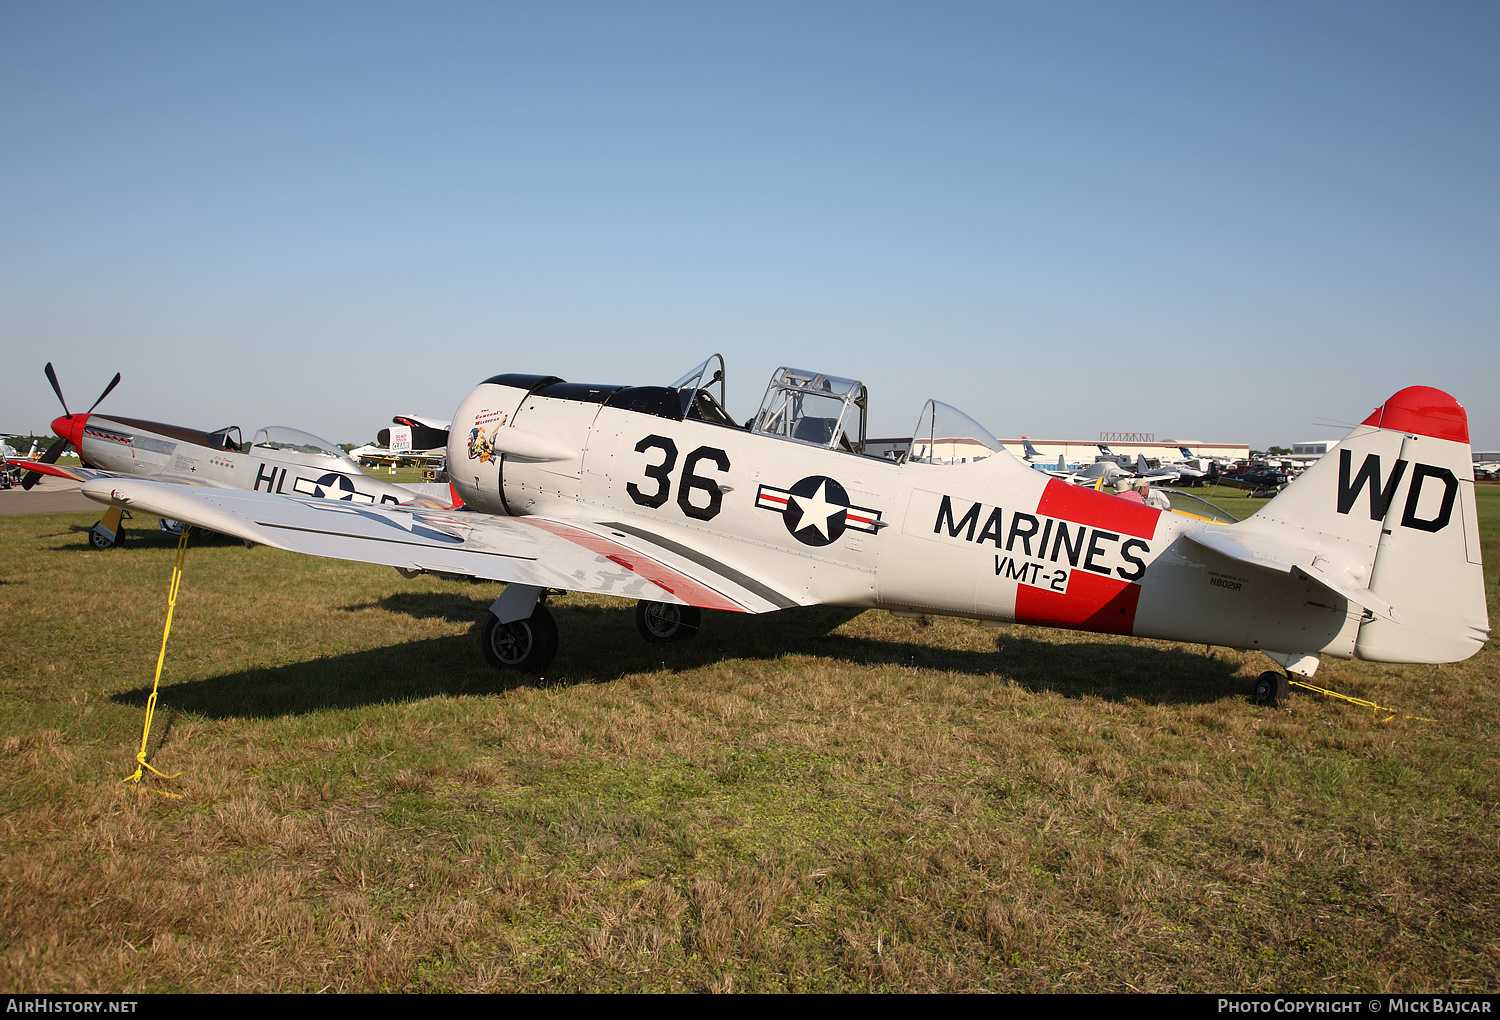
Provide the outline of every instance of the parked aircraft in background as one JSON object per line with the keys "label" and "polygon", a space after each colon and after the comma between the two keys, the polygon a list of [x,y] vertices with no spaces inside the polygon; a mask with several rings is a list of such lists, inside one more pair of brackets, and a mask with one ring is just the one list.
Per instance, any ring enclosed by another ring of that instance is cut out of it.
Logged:
{"label": "parked aircraft in background", "polygon": [[[45,473],[85,482],[137,476],[183,485],[295,494],[315,499],[339,500],[368,505],[412,504],[449,510],[451,503],[420,495],[411,489],[370,478],[338,446],[299,430],[276,426],[259,429],[245,447],[238,427],[231,426],[209,433],[174,425],[110,415],[69,413],[50,362],[45,370],[66,412],[51,423],[58,438],[38,461],[11,459],[8,464],[32,473],[29,483]],[[90,529],[90,540],[98,549],[114,546],[120,531],[121,511],[115,507]],[[55,461],[68,444],[79,453],[82,467],[58,466]],[[118,373],[94,406],[119,383]]]}
{"label": "parked aircraft in background", "polygon": [[1087,467],[1076,471],[1067,470],[1060,455],[1058,469],[1045,471],[1046,473],[1075,485],[1094,486],[1104,485],[1116,486],[1136,476],[1113,460],[1103,459],[1097,460]]}
{"label": "parked aircraft in background", "polygon": [[[1023,455],[1022,459],[1025,463],[1034,465],[1047,462],[1048,458],[1039,451],[1026,436],[1022,436]],[[1058,464],[1058,470],[1066,470],[1064,459],[1060,454]]]}
{"label": "parked aircraft in background", "polygon": [[398,415],[393,418],[393,428],[379,430],[376,443],[349,450],[349,455],[359,463],[375,466],[406,464],[418,464],[426,466],[440,466],[445,458],[451,422],[408,415]]}
{"label": "parked aircraft in background", "polygon": [[11,466],[10,460],[33,459],[37,456],[36,441],[32,440],[27,454],[23,457],[17,448],[10,445],[6,440],[18,437],[8,436],[0,437],[0,489],[10,489],[20,480],[20,469]]}
{"label": "parked aircraft in background", "polygon": [[[1339,448],[1246,522],[1221,524],[1045,478],[1016,461],[979,423],[944,403],[926,402],[904,462],[863,455],[868,391],[857,379],[778,368],[747,428],[724,410],[723,361],[717,354],[669,386],[572,385],[552,376],[508,374],[488,378],[459,403],[447,455],[452,484],[473,513],[319,500],[284,492],[209,490],[140,479],[101,479],[84,484],[84,493],[113,507],[139,509],[289,551],[509,582],[480,629],[483,653],[496,666],[544,671],[559,645],[544,593],[558,588],[635,598],[638,625],[647,640],[674,641],[698,630],[701,608],[760,613],[816,604],[1030,623],[1261,650],[1290,672],[1309,677],[1323,654],[1397,662],[1453,662],[1474,655],[1489,635],[1465,412],[1450,395],[1420,386],[1400,391],[1347,436]],[[1286,691],[1287,676],[1269,671],[1258,681],[1257,697],[1274,702]]]}

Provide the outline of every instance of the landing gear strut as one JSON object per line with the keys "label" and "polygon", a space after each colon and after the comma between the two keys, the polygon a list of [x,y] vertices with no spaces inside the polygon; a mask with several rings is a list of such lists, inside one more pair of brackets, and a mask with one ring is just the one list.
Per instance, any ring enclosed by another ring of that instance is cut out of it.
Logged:
{"label": "landing gear strut", "polygon": [[123,538],[123,520],[129,518],[128,513],[117,507],[110,507],[99,521],[88,530],[89,540],[92,547],[101,550],[112,548]]}
{"label": "landing gear strut", "polygon": [[665,643],[686,640],[696,635],[701,623],[701,610],[696,607],[641,600],[636,605],[636,624],[643,638],[650,643]]}

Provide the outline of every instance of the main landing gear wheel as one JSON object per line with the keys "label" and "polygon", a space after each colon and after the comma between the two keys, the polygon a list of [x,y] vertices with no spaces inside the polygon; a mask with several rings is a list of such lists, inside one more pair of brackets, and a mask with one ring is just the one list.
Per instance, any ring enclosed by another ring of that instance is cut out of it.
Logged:
{"label": "main landing gear wheel", "polygon": [[1257,678],[1254,690],[1254,700],[1256,704],[1275,708],[1286,702],[1290,694],[1290,680],[1285,674],[1273,671],[1266,671]]}
{"label": "main landing gear wheel", "polygon": [[89,540],[92,547],[101,550],[105,550],[114,547],[116,543],[116,537],[108,533],[97,524],[89,529]]}
{"label": "main landing gear wheel", "polygon": [[701,623],[701,610],[697,607],[656,602],[643,600],[636,604],[636,624],[643,638],[649,643],[666,643],[691,639],[697,632]]}
{"label": "main landing gear wheel", "polygon": [[489,613],[481,631],[481,646],[486,659],[497,668],[538,674],[548,667],[557,653],[559,642],[557,627],[551,614],[544,604],[538,603],[529,618],[502,624],[493,613]]}

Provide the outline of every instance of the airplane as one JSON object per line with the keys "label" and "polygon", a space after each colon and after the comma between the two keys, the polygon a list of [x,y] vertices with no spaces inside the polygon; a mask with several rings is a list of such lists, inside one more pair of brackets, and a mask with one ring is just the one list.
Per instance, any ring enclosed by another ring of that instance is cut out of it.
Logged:
{"label": "airplane", "polygon": [[413,463],[440,468],[445,458],[451,422],[409,415],[397,415],[392,418],[394,428],[379,430],[375,444],[369,444],[350,450],[348,455],[360,463],[379,466]]}
{"label": "airplane", "polygon": [[1136,478],[1133,473],[1123,468],[1116,461],[1101,459],[1086,467],[1078,470],[1070,470],[1065,463],[1065,458],[1060,454],[1055,468],[1046,468],[1033,464],[1034,468],[1050,476],[1075,485],[1098,488],[1104,485],[1117,486],[1126,480]]}
{"label": "airplane", "polygon": [[1067,484],[1026,468],[973,418],[932,399],[922,408],[909,452],[901,462],[863,455],[868,394],[861,381],[786,367],[774,372],[757,413],[743,426],[724,410],[722,356],[715,355],[669,386],[576,385],[548,375],[500,374],[481,382],[455,411],[448,456],[452,484],[471,512],[315,500],[288,493],[201,489],[136,478],[87,481],[85,495],[114,507],[143,510],[286,551],[508,582],[479,628],[482,652],[495,667],[541,673],[552,663],[560,638],[545,597],[554,588],[637,599],[636,624],[647,641],[667,642],[693,636],[705,609],[752,613],[828,605],[1023,623],[1263,651],[1283,669],[1258,678],[1255,699],[1273,705],[1286,696],[1291,675],[1312,677],[1322,655],[1408,663],[1456,662],[1477,653],[1489,634],[1465,411],[1451,395],[1419,385],[1396,393],[1348,435],[1339,447],[1246,521],[1226,524]]}
{"label": "airplane", "polygon": [[[28,490],[43,473],[83,482],[124,477],[149,477],[183,485],[294,493],[312,498],[385,505],[413,504],[451,510],[452,504],[416,493],[411,489],[369,477],[338,446],[299,430],[274,425],[256,431],[247,447],[237,425],[209,432],[156,422],[92,412],[120,381],[119,373],[87,413],[70,413],[50,362],[44,370],[65,410],[51,425],[58,438],[38,460],[8,459],[6,464],[32,473],[23,484]],[[112,508],[88,532],[94,548],[109,549],[120,539],[122,509]],[[68,444],[79,452],[81,467],[57,466],[56,460]],[[175,531],[175,522],[163,518],[163,529]]]}
{"label": "airplane", "polygon": [[1060,454],[1055,465],[1051,467],[1033,461],[1046,459],[1024,435],[1022,441],[1024,455],[1020,461],[1035,470],[1066,481],[1072,484],[1099,487],[1103,485],[1114,485],[1134,475],[1122,468],[1114,461],[1100,458],[1086,468],[1074,469],[1067,465],[1065,455]]}
{"label": "airplane", "polygon": [[14,460],[33,459],[38,456],[36,448],[37,444],[33,438],[29,451],[23,457],[17,448],[10,445],[6,440],[19,437],[7,435],[0,437],[0,489],[9,489],[19,482],[21,473],[19,469],[11,466],[10,461]]}
{"label": "airplane", "polygon": [[1157,468],[1151,468],[1143,455],[1137,454],[1134,474],[1144,481],[1154,485],[1169,484],[1177,482],[1188,485],[1199,485],[1206,476],[1205,472],[1186,462],[1177,462],[1163,463]]}

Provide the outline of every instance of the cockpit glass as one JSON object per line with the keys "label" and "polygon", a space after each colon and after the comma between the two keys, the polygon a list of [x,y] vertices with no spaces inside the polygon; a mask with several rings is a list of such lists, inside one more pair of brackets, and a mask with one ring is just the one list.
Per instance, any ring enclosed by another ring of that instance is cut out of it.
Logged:
{"label": "cockpit glass", "polygon": [[860,381],[784,367],[773,376],[754,423],[754,431],[835,449],[863,452],[865,435],[866,389]]}
{"label": "cockpit glass", "polygon": [[286,427],[272,426],[257,430],[252,440],[252,450],[267,452],[289,452],[307,455],[330,457],[342,460],[349,460],[348,455],[337,446],[309,433]]}
{"label": "cockpit glass", "polygon": [[723,424],[733,424],[724,410],[725,398],[725,364],[722,355],[714,354],[672,383],[669,388],[677,390],[684,416],[712,421]]}
{"label": "cockpit glass", "polygon": [[970,463],[979,461],[1003,451],[1004,447],[987,429],[959,410],[941,402],[929,400],[924,406],[912,440],[907,462],[941,465]]}

